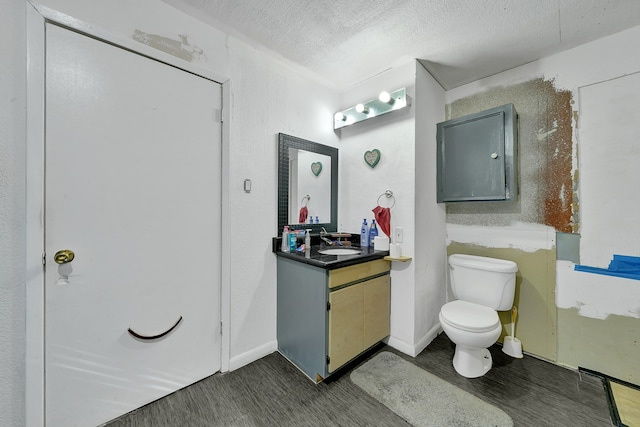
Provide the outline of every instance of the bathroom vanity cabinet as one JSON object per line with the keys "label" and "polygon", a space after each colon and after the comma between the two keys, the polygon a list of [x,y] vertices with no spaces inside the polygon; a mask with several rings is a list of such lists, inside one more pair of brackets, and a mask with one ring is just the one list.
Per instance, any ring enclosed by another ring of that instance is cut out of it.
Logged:
{"label": "bathroom vanity cabinet", "polygon": [[374,260],[332,269],[323,268],[283,257],[278,257],[277,324],[278,350],[315,382],[320,382],[345,364],[389,335],[390,323],[390,262],[383,259]]}

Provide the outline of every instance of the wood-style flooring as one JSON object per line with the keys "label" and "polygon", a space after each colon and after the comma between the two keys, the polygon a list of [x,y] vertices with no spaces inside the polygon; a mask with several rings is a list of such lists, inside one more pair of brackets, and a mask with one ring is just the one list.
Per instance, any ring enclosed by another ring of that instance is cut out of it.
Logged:
{"label": "wood-style flooring", "polygon": [[523,359],[514,359],[502,353],[500,346],[496,345],[491,348],[494,366],[483,378],[469,379],[459,376],[452,367],[454,345],[442,333],[417,358],[411,358],[387,346],[381,346],[348,366],[341,373],[325,383],[314,384],[277,352],[235,371],[210,377],[108,423],[108,427],[143,426],[409,426],[405,421],[350,381],[349,373],[377,351],[391,351],[451,383],[500,408],[511,416],[516,426],[611,426],[606,392],[601,378],[563,368],[526,355]]}

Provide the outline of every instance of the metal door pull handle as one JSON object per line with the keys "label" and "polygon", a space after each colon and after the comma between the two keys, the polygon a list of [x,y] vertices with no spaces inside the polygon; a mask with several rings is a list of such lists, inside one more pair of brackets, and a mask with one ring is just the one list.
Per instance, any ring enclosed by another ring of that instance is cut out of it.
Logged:
{"label": "metal door pull handle", "polygon": [[182,319],[182,316],[180,316],[176,323],[167,330],[166,331],[156,335],[149,336],[140,334],[129,328],[128,329],[129,334],[136,338],[143,340],[154,340],[162,337],[168,334],[178,326]]}

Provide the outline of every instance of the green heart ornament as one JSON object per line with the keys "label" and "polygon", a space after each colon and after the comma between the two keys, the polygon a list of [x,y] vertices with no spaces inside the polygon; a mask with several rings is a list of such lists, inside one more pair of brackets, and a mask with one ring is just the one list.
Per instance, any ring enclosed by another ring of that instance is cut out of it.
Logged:
{"label": "green heart ornament", "polygon": [[364,154],[364,159],[367,164],[372,168],[373,168],[377,165],[380,160],[381,156],[381,152],[377,149],[374,149],[370,151],[366,151]]}
{"label": "green heart ornament", "polygon": [[315,162],[311,164],[311,169],[314,175],[318,177],[321,172],[322,168],[322,163],[320,162]]}

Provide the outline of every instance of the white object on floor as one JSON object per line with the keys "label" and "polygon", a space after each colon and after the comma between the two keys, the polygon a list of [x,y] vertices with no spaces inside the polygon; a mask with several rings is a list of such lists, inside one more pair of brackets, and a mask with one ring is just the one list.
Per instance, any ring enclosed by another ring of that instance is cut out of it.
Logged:
{"label": "white object on floor", "polygon": [[517,307],[513,306],[511,312],[511,336],[505,336],[503,343],[503,352],[506,354],[515,358],[522,358],[522,346],[520,341],[515,336],[515,326],[517,315]]}
{"label": "white object on floor", "polygon": [[505,336],[502,349],[504,353],[512,357],[517,358],[522,358],[523,356],[522,349],[522,345],[520,340],[514,337],[510,336]]}

